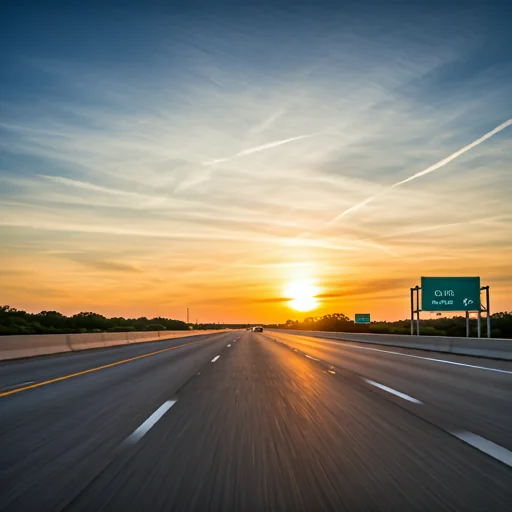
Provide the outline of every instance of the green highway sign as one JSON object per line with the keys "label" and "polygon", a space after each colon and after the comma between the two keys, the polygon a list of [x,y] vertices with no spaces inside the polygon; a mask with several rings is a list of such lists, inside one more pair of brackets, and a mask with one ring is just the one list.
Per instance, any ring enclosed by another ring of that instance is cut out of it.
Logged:
{"label": "green highway sign", "polygon": [[355,323],[364,324],[369,324],[370,322],[370,314],[355,314]]}
{"label": "green highway sign", "polygon": [[480,310],[480,277],[421,277],[422,305],[421,309],[424,311],[476,311]]}

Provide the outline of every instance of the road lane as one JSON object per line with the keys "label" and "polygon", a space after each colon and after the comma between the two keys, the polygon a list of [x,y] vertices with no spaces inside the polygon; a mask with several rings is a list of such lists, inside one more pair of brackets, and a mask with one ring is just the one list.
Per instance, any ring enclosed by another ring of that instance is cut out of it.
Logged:
{"label": "road lane", "polygon": [[496,369],[512,372],[512,362],[483,360],[465,356],[449,356],[449,361],[473,365],[488,366],[490,371],[471,367],[440,363],[430,360],[436,358],[445,360],[447,355],[413,350],[399,349],[326,339],[318,337],[290,334],[277,331],[266,331],[266,335],[274,338],[304,353],[349,372],[356,374],[413,397],[437,409],[440,415],[448,420],[454,419],[466,429],[507,448],[512,451],[512,374],[492,371]]}
{"label": "road lane", "polygon": [[[236,332],[206,336],[201,343],[196,343],[113,367],[49,385],[0,398],[0,510],[59,510],[78,494],[111,460],[121,443],[163,403],[173,397],[184,383],[210,361],[213,356],[225,350],[226,344],[237,336]],[[73,354],[74,357],[45,357],[38,360],[1,364],[0,369],[23,378],[34,375],[34,367],[38,370],[36,377],[53,374],[52,363],[57,362],[58,373],[84,368],[136,354],[147,353],[152,349],[176,345],[178,340],[110,349]]]}
{"label": "road lane", "polygon": [[210,334],[204,335],[165,339],[159,341],[140,343],[66,353],[0,362],[0,394],[7,391],[35,383],[50,380],[71,374],[82,372],[94,368],[115,363],[127,359],[137,357],[150,353],[189,343],[195,343],[207,339],[212,339]]}
{"label": "road lane", "polygon": [[318,364],[258,334],[246,332],[235,345],[188,382],[176,395],[176,403],[137,444],[122,451],[66,509],[73,510],[225,511],[408,510],[508,511],[512,495],[509,483],[512,474],[510,468],[392,403],[336,374],[329,373]]}
{"label": "road lane", "polygon": [[289,334],[302,337],[320,339],[336,344],[348,344],[355,349],[399,353],[408,356],[419,357],[425,359],[435,359],[445,363],[456,362],[467,363],[472,366],[488,368],[495,370],[504,369],[508,374],[511,370],[511,366],[512,362],[507,360],[487,358],[443,352],[439,352],[388,345],[377,344],[368,342],[356,342],[343,339],[343,333],[320,331],[287,330],[283,329],[266,329],[266,333],[274,332],[284,334]]}

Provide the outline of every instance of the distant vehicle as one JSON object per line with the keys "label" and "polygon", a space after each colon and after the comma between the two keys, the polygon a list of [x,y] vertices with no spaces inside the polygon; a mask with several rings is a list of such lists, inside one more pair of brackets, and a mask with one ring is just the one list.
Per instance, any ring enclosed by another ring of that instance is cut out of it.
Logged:
{"label": "distant vehicle", "polygon": [[257,327],[253,327],[253,332],[263,332],[263,327],[259,326],[255,326]]}

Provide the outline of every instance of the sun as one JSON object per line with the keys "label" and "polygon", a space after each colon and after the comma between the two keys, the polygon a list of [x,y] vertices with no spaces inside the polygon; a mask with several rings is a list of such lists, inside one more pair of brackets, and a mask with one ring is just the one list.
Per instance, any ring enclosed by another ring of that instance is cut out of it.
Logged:
{"label": "sun", "polygon": [[318,300],[316,297],[319,292],[318,287],[310,281],[293,281],[285,288],[284,295],[291,300],[289,302],[289,306],[299,311],[309,311],[318,308]]}

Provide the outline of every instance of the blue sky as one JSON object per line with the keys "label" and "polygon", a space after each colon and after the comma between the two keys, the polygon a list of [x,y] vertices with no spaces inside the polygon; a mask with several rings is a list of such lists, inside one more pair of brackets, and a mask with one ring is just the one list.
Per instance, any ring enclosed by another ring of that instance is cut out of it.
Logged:
{"label": "blue sky", "polygon": [[[218,4],[110,3],[90,2],[84,7],[61,3],[10,3],[0,25],[0,189],[1,278],[6,298],[15,307],[68,310],[94,309],[110,314],[182,315],[184,304],[198,309],[208,321],[227,311],[235,321],[259,313],[262,320],[279,320],[294,313],[277,299],[290,282],[312,279],[329,299],[320,304],[319,312],[342,311],[349,314],[368,304],[382,319],[407,315],[407,287],[416,285],[421,275],[482,275],[482,282],[492,284],[496,307],[509,310],[512,287],[511,249],[512,127],[505,124],[512,118],[512,38],[505,5],[448,3],[418,8],[404,3],[326,4],[270,2],[246,7]],[[463,149],[498,127],[498,131],[469,149]]]}

